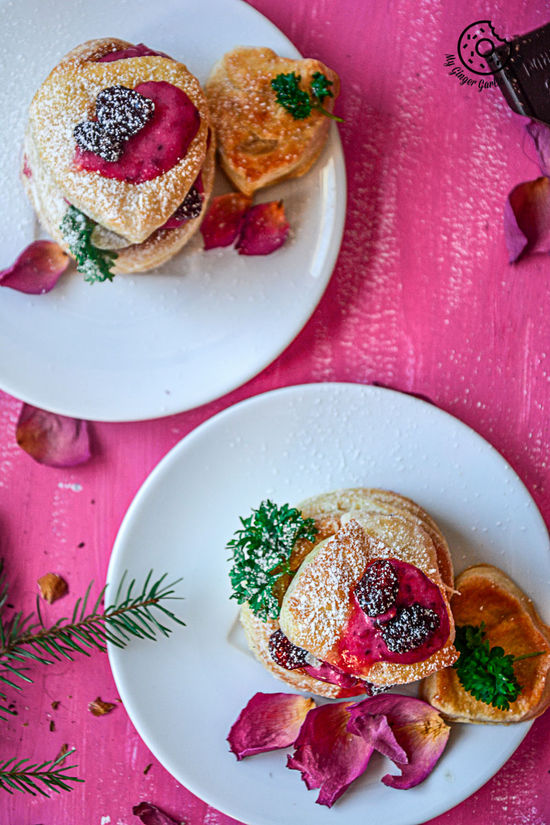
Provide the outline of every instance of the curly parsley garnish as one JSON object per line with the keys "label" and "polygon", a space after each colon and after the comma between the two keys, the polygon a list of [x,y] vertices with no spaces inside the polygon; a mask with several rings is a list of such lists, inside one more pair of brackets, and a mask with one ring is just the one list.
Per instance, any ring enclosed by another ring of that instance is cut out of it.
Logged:
{"label": "curly parsley garnish", "polygon": [[236,599],[238,603],[248,602],[252,611],[264,621],[270,617],[276,619],[279,614],[279,603],[273,591],[274,585],[281,576],[292,573],[288,562],[295,544],[299,539],[314,540],[317,531],[313,518],[304,519],[299,511],[285,504],[280,507],[267,499],[246,519],[240,518],[242,529],[237,530],[234,538],[228,542],[227,548],[233,552],[232,559],[233,565],[230,570],[230,577],[233,588],[232,598]]}
{"label": "curly parsley garnish", "polygon": [[96,223],[82,212],[72,205],[70,205],[62,220],[60,227],[65,240],[69,247],[71,254],[75,257],[78,271],[84,274],[85,281],[92,283],[97,282],[112,281],[114,277],[112,270],[117,254],[113,251],[100,249],[91,242],[91,236]]}
{"label": "curly parsley garnish", "polygon": [[309,92],[300,87],[301,76],[293,72],[286,74],[280,74],[271,80],[271,85],[276,94],[276,101],[282,106],[296,119],[304,119],[310,116],[313,109],[318,110],[326,116],[339,122],[343,122],[343,119],[326,110],[321,104],[326,97],[334,97],[329,87],[334,84],[320,71],[313,74]]}
{"label": "curly parsley garnish", "polygon": [[479,700],[500,710],[508,710],[511,702],[515,701],[522,689],[515,676],[513,665],[517,661],[539,655],[542,652],[536,652],[517,657],[505,653],[502,647],[496,646],[491,648],[485,639],[485,626],[483,622],[480,626],[462,626],[456,628],[455,646],[460,654],[459,658],[454,664],[458,678],[465,690]]}

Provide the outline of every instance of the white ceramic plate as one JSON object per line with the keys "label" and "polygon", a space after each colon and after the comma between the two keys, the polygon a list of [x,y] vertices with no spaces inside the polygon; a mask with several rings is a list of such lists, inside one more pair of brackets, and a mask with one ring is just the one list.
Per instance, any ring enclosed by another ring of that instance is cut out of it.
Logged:
{"label": "white ceramic plate", "polygon": [[148,478],[130,508],[117,537],[107,577],[114,584],[126,568],[139,579],[151,568],[183,579],[178,613],[188,625],[177,629],[170,639],[154,643],[134,642],[124,651],[110,650],[110,659],[120,695],[138,731],[153,753],[179,781],[216,808],[251,825],[280,825],[284,822],[380,825],[416,825],[454,806],[477,789],[501,767],[526,735],[528,724],[497,727],[454,725],[447,750],[432,775],[421,785],[406,792],[388,788],[378,780],[385,773],[398,771],[380,757],[329,811],[315,804],[317,792],[307,792],[298,772],[286,769],[286,752],[263,754],[237,763],[225,740],[231,725],[254,692],[289,690],[265,671],[247,651],[237,625],[238,606],[230,598],[226,543],[238,526],[238,515],[246,515],[267,496],[281,504],[342,487],[371,486],[394,489],[416,500],[434,516],[449,540],[457,573],[470,564],[483,561],[501,566],[529,593],[550,622],[547,596],[550,577],[549,541],[545,525],[526,488],[503,458],[483,439],[455,418],[418,399],[388,390],[353,384],[314,384],[273,391],[233,406],[201,425],[170,452]]}
{"label": "white ceramic plate", "polygon": [[[38,406],[69,415],[108,421],[136,420],[172,414],[206,402],[238,386],[271,362],[295,337],[316,307],[333,269],[342,236],[346,199],[345,171],[339,138],[334,125],[325,152],[308,176],[260,192],[257,201],[283,198],[293,235],[281,249],[269,256],[247,258],[230,249],[203,252],[200,232],[180,254],[155,273],[116,277],[113,283],[88,285],[79,274],[66,274],[51,293],[41,296],[27,296],[5,288],[0,291],[0,388]],[[144,42],[182,60],[203,82],[217,58],[238,45],[264,45],[287,57],[300,57],[293,45],[265,18],[240,0],[92,0],[19,0],[15,2],[0,1],[0,27],[3,51],[0,72],[0,181],[0,270],[10,264],[21,250],[37,236],[38,228],[19,181],[18,167],[27,109],[35,90],[64,53],[84,40],[112,35],[135,43]]]}

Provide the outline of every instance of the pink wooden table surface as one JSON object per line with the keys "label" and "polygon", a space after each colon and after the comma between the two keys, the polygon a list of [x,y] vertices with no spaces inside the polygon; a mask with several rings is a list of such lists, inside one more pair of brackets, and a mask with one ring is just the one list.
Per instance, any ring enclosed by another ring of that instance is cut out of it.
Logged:
{"label": "pink wooden table surface", "polygon": [[[508,110],[497,90],[462,86],[444,65],[445,54],[454,52],[461,29],[480,18],[490,18],[503,36],[524,32],[549,21],[550,9],[543,3],[503,0],[448,2],[402,0],[329,2],[325,0],[253,0],[252,4],[282,29],[305,55],[318,57],[340,72],[343,90],[337,109],[346,119],[340,128],[347,162],[349,193],[346,233],[333,278],[311,321],[277,361],[247,385],[206,406],[164,420],[93,426],[94,457],[90,464],[67,471],[38,466],[15,445],[14,431],[21,402],[0,393],[0,553],[6,561],[12,603],[33,610],[37,577],[52,569],[68,579],[71,594],[46,612],[51,619],[65,614],[91,578],[102,585],[112,544],[125,511],[148,473],[174,444],[209,416],[244,398],[282,385],[316,381],[376,382],[425,396],[484,435],[507,459],[530,489],[548,524],[550,517],[550,454],[549,259],[540,255],[514,266],[508,265],[501,216],[507,192],[517,183],[538,177],[537,166],[523,149],[522,121]],[[103,719],[91,716],[86,705],[97,696],[114,702],[117,694],[106,656],[101,654],[33,671],[34,685],[13,696],[18,715],[2,726],[0,757],[26,756],[38,761],[55,757],[63,743],[77,748],[78,773],[86,781],[70,793],[47,799],[0,794],[0,825],[131,825],[137,821],[130,809],[142,799],[150,800],[190,825],[225,825],[229,820],[184,789],[163,769],[140,740],[121,705]],[[433,822],[439,825],[472,825],[481,821],[503,825],[549,825],[550,713],[538,719],[514,756],[482,790]]]}

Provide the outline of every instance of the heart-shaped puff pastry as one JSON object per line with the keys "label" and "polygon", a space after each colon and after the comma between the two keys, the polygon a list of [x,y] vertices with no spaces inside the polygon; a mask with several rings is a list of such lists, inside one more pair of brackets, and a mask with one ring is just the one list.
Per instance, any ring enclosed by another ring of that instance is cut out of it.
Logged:
{"label": "heart-shaped puff pastry", "polygon": [[[279,619],[261,622],[245,604],[241,611],[241,620],[250,646],[256,656],[274,675],[295,687],[329,697],[356,695],[368,691],[365,681],[380,687],[409,683],[452,664],[458,655],[454,647],[454,625],[447,594],[453,582],[452,564],[448,546],[441,532],[431,517],[413,501],[390,491],[355,487],[318,496],[297,505],[304,517],[314,518],[318,532],[315,543],[297,542],[290,560],[291,569],[297,571],[289,584],[289,578],[282,580],[279,594],[282,604]],[[420,661],[369,661],[347,655],[346,644],[352,614],[357,610],[353,593],[369,564],[379,559],[391,559],[394,565],[407,564],[436,594],[441,607],[445,635],[438,649]],[[270,652],[270,640],[276,631],[282,631],[290,642],[308,653],[308,663],[318,666],[287,669],[276,662]],[[328,674],[334,683],[315,677]]]}
{"label": "heart-shaped puff pastry", "polygon": [[550,704],[550,627],[545,625],[537,613],[532,602],[506,573],[491,565],[481,564],[466,569],[456,579],[456,591],[451,600],[456,625],[484,626],[485,638],[491,647],[497,646],[515,657],[537,652],[541,654],[514,663],[514,671],[521,690],[518,697],[507,710],[501,710],[478,700],[463,688],[454,669],[449,668],[432,675],[422,684],[421,695],[446,717],[460,722],[483,723],[509,723],[527,720],[540,715]]}
{"label": "heart-shaped puff pastry", "polygon": [[330,119],[314,108],[307,118],[297,120],[278,103],[271,82],[277,75],[293,73],[300,75],[300,88],[309,89],[313,74],[320,72],[333,84],[329,87],[333,96],[323,99],[323,107],[331,112],[339,92],[339,79],[337,74],[319,61],[314,59],[294,60],[280,57],[270,49],[239,47],[224,55],[214,67],[205,87],[212,119],[216,132],[221,163],[226,173],[239,190],[251,196],[256,190],[282,180],[300,176],[308,171],[321,153],[329,131]]}
{"label": "heart-shaped puff pastry", "polygon": [[[96,62],[105,54],[132,46],[124,41],[105,39],[88,42],[73,50],[56,66],[38,90],[30,106],[26,141],[34,155],[34,166],[41,167],[65,199],[102,226],[135,244],[141,243],[166,222],[179,206],[196,179],[205,161],[209,144],[209,117],[207,103],[198,81],[183,64],[164,56],[150,55],[103,62]],[[96,96],[104,89],[119,85],[132,89],[149,81],[169,83],[184,92],[199,112],[199,126],[184,157],[163,174],[138,184],[106,177],[76,166],[74,129],[77,125],[93,119]]]}

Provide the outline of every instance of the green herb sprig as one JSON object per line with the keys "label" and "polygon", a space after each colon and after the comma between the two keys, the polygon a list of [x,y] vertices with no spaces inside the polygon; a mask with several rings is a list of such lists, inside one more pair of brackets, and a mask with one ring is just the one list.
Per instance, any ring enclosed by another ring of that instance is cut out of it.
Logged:
{"label": "green herb sprig", "polygon": [[78,766],[64,764],[65,760],[74,752],[74,748],[54,759],[38,763],[24,764],[29,763],[29,759],[10,759],[0,764],[0,788],[11,794],[15,790],[35,796],[39,794],[49,796],[48,790],[58,793],[62,790],[69,791],[73,789],[69,783],[79,783],[85,781],[67,772]]}
{"label": "green herb sprig", "polygon": [[459,658],[454,664],[458,678],[464,689],[477,699],[500,710],[508,710],[511,702],[515,701],[522,689],[516,678],[513,666],[515,662],[541,654],[541,652],[535,652],[516,657],[511,654],[505,654],[504,648],[497,646],[490,648],[489,642],[485,640],[485,626],[483,622],[480,626],[467,625],[456,628],[455,646],[460,654]]}
{"label": "green herb sprig", "polygon": [[239,603],[248,602],[252,611],[265,622],[269,617],[277,618],[279,614],[279,604],[273,589],[277,581],[285,574],[293,575],[288,562],[296,542],[300,539],[314,541],[317,531],[314,520],[310,518],[304,519],[300,511],[285,504],[280,507],[266,499],[247,519],[239,518],[243,528],[236,531],[235,537],[228,542],[227,548],[233,552],[232,559],[233,565],[230,570],[230,577],[233,589],[232,597]]}
{"label": "green herb sprig", "polygon": [[91,238],[96,223],[82,212],[72,205],[70,205],[62,220],[60,227],[62,233],[71,253],[75,257],[78,271],[84,274],[85,281],[92,283],[97,282],[112,281],[114,277],[112,270],[117,254],[111,250],[100,249],[92,243]]}
{"label": "green herb sprig", "polygon": [[276,94],[276,101],[282,106],[296,119],[305,119],[311,115],[312,110],[317,110],[327,117],[338,122],[343,122],[343,119],[335,115],[323,107],[322,102],[327,97],[334,97],[330,87],[334,84],[323,73],[317,72],[313,73],[309,92],[300,87],[301,76],[293,72],[287,74],[281,73],[271,80],[271,85]]}

